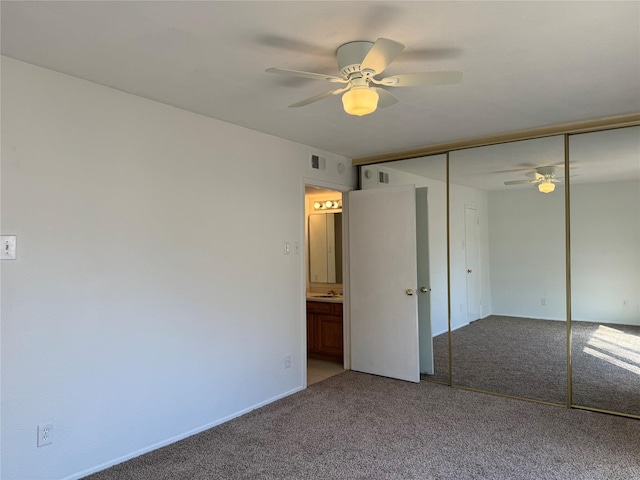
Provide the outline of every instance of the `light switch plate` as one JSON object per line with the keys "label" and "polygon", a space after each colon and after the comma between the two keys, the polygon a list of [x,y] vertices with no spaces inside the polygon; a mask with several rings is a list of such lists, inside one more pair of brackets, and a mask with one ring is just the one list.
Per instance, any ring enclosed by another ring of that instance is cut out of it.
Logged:
{"label": "light switch plate", "polygon": [[16,260],[16,249],[17,239],[15,235],[2,235],[0,238],[0,244],[1,248],[0,253],[0,258],[3,260]]}

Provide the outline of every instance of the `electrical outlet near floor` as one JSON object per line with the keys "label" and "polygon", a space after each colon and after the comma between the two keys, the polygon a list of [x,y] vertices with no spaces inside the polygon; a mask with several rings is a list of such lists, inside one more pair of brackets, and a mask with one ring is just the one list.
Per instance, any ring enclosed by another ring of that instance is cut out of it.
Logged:
{"label": "electrical outlet near floor", "polygon": [[37,430],[38,435],[37,438],[37,447],[41,447],[45,445],[51,444],[53,440],[53,424],[51,423],[44,424],[38,425]]}
{"label": "electrical outlet near floor", "polygon": [[284,358],[284,368],[287,369],[291,367],[291,356],[290,354],[286,354]]}

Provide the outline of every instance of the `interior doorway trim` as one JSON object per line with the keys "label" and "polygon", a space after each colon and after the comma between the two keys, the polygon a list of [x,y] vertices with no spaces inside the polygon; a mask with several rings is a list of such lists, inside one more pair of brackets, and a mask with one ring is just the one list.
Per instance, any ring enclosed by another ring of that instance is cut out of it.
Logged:
{"label": "interior doorway trim", "polygon": [[[349,260],[348,199],[346,194],[343,198],[342,210],[343,236],[342,240],[343,262],[343,365],[344,370],[351,370],[350,327],[349,304]],[[302,177],[301,184],[301,205],[303,205],[300,238],[306,239],[305,224],[305,187],[318,187],[337,191],[344,194],[355,189],[349,186],[332,183],[309,177]],[[307,340],[306,321],[306,287],[303,291],[302,305],[300,316],[303,323],[302,336],[300,340],[301,350],[305,355],[300,355],[306,366],[306,345]],[[306,285],[308,272],[307,256],[308,252],[308,245],[303,241],[302,250],[303,256],[301,276],[302,285]],[[307,379],[306,368],[301,368],[303,374],[302,385],[307,385]]]}

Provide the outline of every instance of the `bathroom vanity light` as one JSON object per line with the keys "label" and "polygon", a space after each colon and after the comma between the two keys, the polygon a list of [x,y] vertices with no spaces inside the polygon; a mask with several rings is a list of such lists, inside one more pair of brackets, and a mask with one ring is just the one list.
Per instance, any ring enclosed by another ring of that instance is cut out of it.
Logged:
{"label": "bathroom vanity light", "polygon": [[342,201],[340,200],[328,200],[326,201],[321,201],[323,202],[318,201],[314,202],[314,206],[313,204],[315,210],[322,210],[341,209],[342,207]]}

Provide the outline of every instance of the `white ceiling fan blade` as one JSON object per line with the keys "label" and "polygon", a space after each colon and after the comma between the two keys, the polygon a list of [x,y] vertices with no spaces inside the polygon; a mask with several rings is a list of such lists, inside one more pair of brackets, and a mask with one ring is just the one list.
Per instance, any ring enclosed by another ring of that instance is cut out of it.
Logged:
{"label": "white ceiling fan blade", "polygon": [[511,185],[528,184],[532,184],[539,183],[535,180],[517,180],[515,181],[508,181],[504,182],[504,185]]}
{"label": "white ceiling fan blade", "polygon": [[[576,177],[576,176],[580,176],[582,174],[573,174],[568,176],[571,178]],[[553,177],[561,181],[565,181],[563,180],[567,177]]]}
{"label": "white ceiling fan blade", "polygon": [[384,85],[399,87],[435,85],[453,84],[461,82],[462,76],[462,72],[422,72],[418,73],[401,74],[387,77],[375,83],[380,83]]}
{"label": "white ceiling fan blade", "polygon": [[275,68],[267,68],[265,72],[298,77],[314,79],[318,80],[322,80],[334,83],[346,83],[349,81],[344,79],[330,75],[321,74],[317,73],[301,71],[285,69]]}
{"label": "white ceiling fan blade", "polygon": [[361,63],[361,70],[371,70],[378,74],[385,70],[390,63],[401,53],[404,48],[404,45],[389,39],[383,38],[378,38]]}
{"label": "white ceiling fan blade", "polygon": [[350,84],[344,88],[337,89],[332,91],[322,93],[306,99],[293,104],[289,105],[290,108],[293,108],[305,106],[331,96],[339,94],[346,91],[350,88]]}
{"label": "white ceiling fan blade", "polygon": [[372,87],[372,90],[376,91],[379,97],[378,104],[378,108],[384,108],[393,105],[399,101],[396,97],[387,91],[381,88],[376,88]]}

